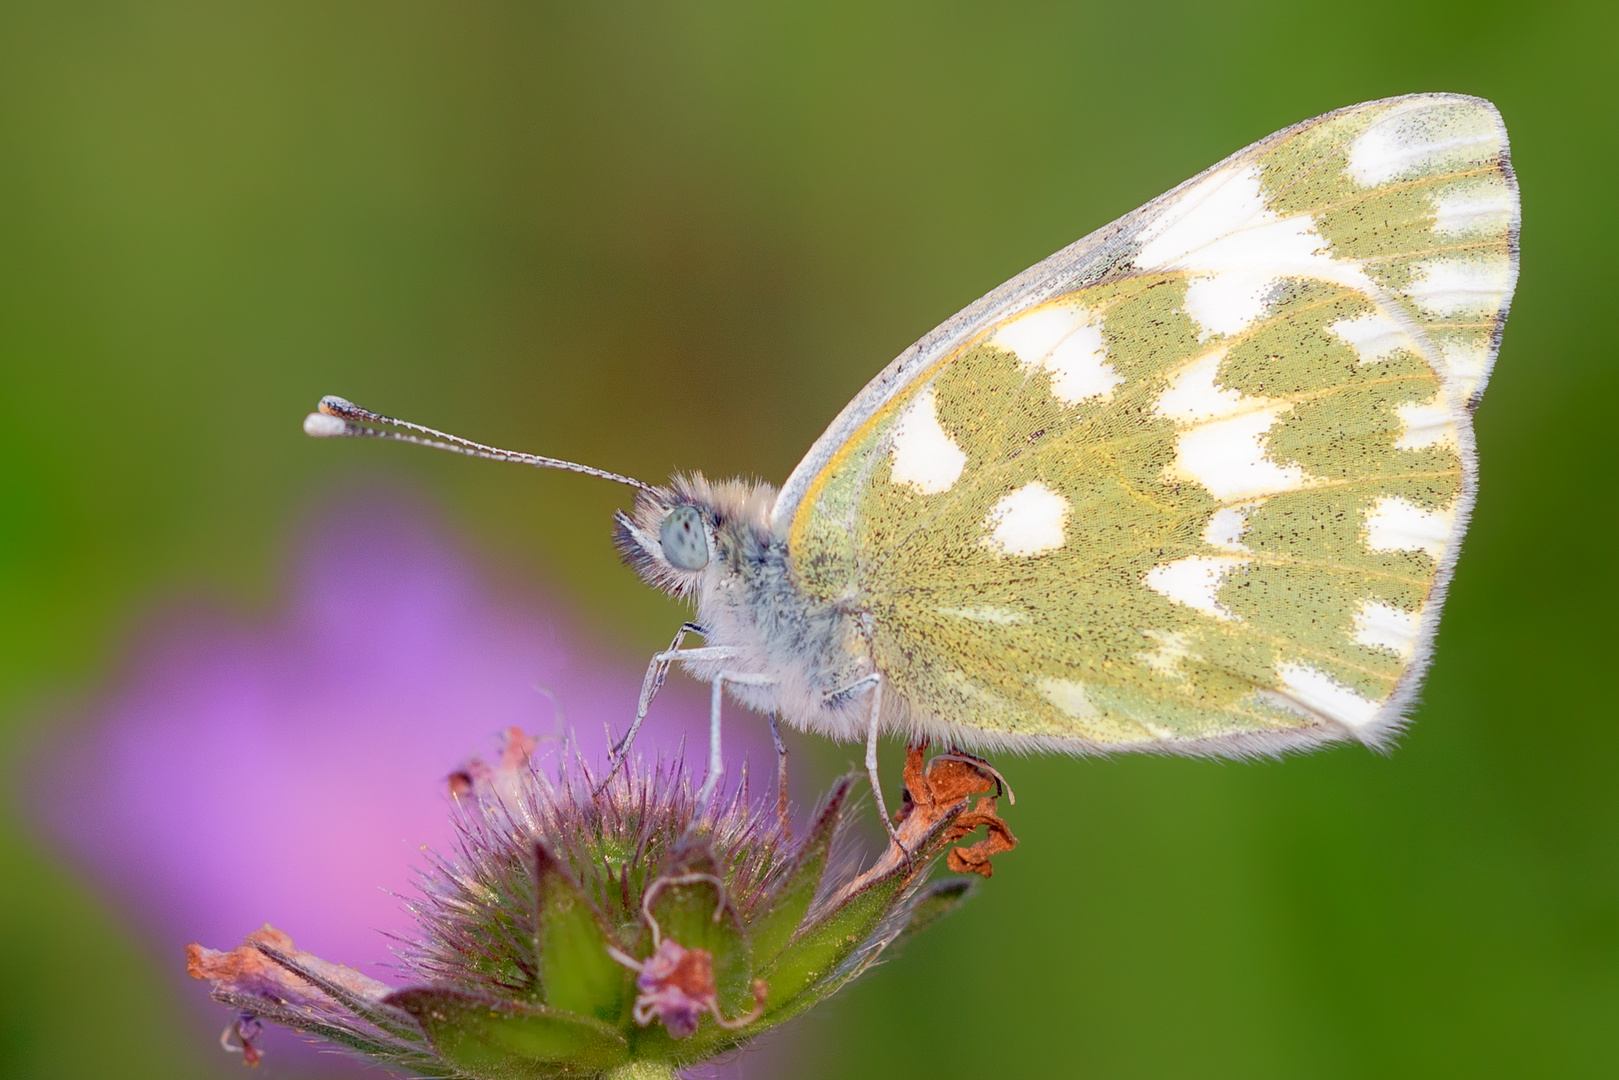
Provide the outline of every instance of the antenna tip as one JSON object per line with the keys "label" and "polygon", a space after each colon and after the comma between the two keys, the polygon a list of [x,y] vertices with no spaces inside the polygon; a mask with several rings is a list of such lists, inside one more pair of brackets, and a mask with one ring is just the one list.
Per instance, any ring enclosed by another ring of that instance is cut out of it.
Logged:
{"label": "antenna tip", "polygon": [[[306,435],[318,438],[340,437],[346,434],[348,429],[347,423],[339,417],[319,412],[307,414],[303,422],[303,429]],[[326,398],[321,402],[324,407]]]}
{"label": "antenna tip", "polygon": [[357,411],[357,407],[350,401],[337,395],[324,395],[318,403],[318,412],[333,416],[344,416],[349,415]]}

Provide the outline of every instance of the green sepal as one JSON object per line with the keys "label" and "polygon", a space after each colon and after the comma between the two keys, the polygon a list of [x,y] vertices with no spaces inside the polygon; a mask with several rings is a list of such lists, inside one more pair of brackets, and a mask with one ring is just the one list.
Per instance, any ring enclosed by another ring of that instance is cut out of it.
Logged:
{"label": "green sepal", "polygon": [[627,1041],[617,1030],[597,1020],[549,1008],[442,989],[413,988],[390,995],[385,1003],[405,1010],[416,1019],[441,1057],[469,1076],[482,1080],[541,1080],[560,1075],[589,1074],[604,1071],[628,1059]]}
{"label": "green sepal", "polygon": [[828,862],[832,843],[852,781],[846,777],[837,783],[830,792],[825,804],[786,874],[755,906],[762,913],[747,925],[755,963],[763,968],[771,965],[799,927],[812,902]]}
{"label": "green sepal", "polygon": [[[734,1016],[752,1009],[753,1001],[751,986],[753,972],[748,938],[737,912],[721,888],[712,880],[703,879],[662,886],[649,909],[664,938],[672,939],[687,949],[704,949],[711,953],[718,1001],[725,1016]],[[699,875],[719,879],[719,870],[707,844],[698,839],[676,851],[659,872],[659,879],[668,880]]]}
{"label": "green sepal", "polygon": [[835,906],[821,912],[798,931],[765,975],[771,990],[766,1016],[773,1024],[805,1010],[846,981],[841,970],[852,959],[856,961],[855,971],[865,967],[854,954],[863,948],[870,953],[867,963],[887,945],[887,939],[875,939],[885,919],[893,915],[906,887],[921,873],[940,847],[945,831],[966,805],[965,801],[941,818],[917,844],[911,863],[901,861],[885,874],[867,883]]}
{"label": "green sepal", "polygon": [[637,1060],[622,1065],[607,1076],[604,1080],[678,1080],[673,1068],[668,1062],[658,1061]]}
{"label": "green sepal", "polygon": [[413,1040],[420,1048],[420,1053],[401,1054],[397,1047],[367,1036],[351,1027],[312,1018],[307,1009],[299,1010],[288,1008],[256,994],[247,994],[215,989],[210,996],[215,1001],[262,1020],[318,1037],[378,1059],[400,1061],[408,1056],[410,1060],[405,1062],[409,1067],[426,1075],[446,1075],[449,1071],[430,1072],[432,1060],[419,1034]]}
{"label": "green sepal", "polygon": [[535,937],[544,1003],[550,1007],[616,1024],[622,1021],[629,1003],[630,971],[611,957],[607,947],[613,942],[611,929],[566,868],[540,843],[535,844],[537,900]]}
{"label": "green sepal", "polygon": [[781,1009],[793,1006],[791,1012],[799,1011],[793,999],[832,974],[839,964],[873,933],[906,881],[906,876],[902,867],[871,883],[839,907],[800,931],[765,975],[771,991],[768,1016],[775,1018]]}
{"label": "green sepal", "polygon": [[977,880],[965,877],[951,877],[928,884],[913,903],[909,919],[904,927],[894,939],[890,947],[897,946],[959,908],[976,892]]}

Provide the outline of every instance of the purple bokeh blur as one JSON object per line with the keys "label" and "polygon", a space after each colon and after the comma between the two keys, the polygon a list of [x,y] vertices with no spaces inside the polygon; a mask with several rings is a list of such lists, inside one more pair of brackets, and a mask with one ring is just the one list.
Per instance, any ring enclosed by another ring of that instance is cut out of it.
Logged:
{"label": "purple bokeh blur", "polygon": [[[541,737],[538,757],[560,753],[565,726],[592,764],[605,760],[605,723],[621,733],[632,717],[646,659],[604,649],[552,602],[495,591],[430,514],[405,499],[344,499],[342,512],[319,515],[292,562],[279,615],[260,621],[195,610],[157,620],[134,645],[125,676],[79,725],[63,724],[37,775],[44,826],[89,877],[135,918],[179,973],[185,942],[229,949],[266,920],[289,932],[301,948],[396,983],[382,931],[412,933],[400,899],[411,894],[422,847],[448,848],[447,774],[471,755],[495,756],[495,734],[513,724]],[[699,774],[707,746],[707,693],[677,674],[664,689],[636,746],[641,757],[674,756],[685,737]],[[725,745],[730,780],[745,761],[773,761],[761,719],[731,705]],[[271,1045],[279,1052],[297,1041],[287,1035]]]}

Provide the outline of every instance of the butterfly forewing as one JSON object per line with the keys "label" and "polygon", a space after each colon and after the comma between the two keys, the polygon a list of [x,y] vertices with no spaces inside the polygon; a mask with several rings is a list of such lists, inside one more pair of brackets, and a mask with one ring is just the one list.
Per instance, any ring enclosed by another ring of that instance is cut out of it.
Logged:
{"label": "butterfly forewing", "polygon": [[1517,200],[1496,111],[1477,99],[1428,94],[1342,110],[1266,139],[1112,227],[1086,256],[1099,272],[1064,270],[1083,285],[1054,294],[1036,274],[937,357],[910,353],[905,377],[872,384],[791,510],[790,551],[806,591],[822,599],[860,597],[876,662],[906,704],[915,730],[970,745],[1252,753],[1353,736],[1373,743],[1391,730],[1416,687],[1474,486],[1470,414],[1489,370],[1515,276]]}

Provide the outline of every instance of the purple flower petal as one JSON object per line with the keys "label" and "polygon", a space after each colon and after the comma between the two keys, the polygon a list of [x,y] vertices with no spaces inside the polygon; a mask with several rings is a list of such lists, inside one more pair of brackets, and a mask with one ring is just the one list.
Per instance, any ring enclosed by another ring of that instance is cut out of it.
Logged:
{"label": "purple flower petal", "polygon": [[[492,589],[421,512],[388,502],[346,500],[340,512],[323,516],[297,558],[284,611],[265,621],[197,609],[159,619],[141,635],[127,677],[96,706],[89,723],[52,747],[38,768],[43,822],[94,879],[136,912],[178,970],[187,941],[233,941],[270,919],[313,953],[359,967],[388,957],[383,930],[409,935],[414,927],[400,900],[410,896],[422,846],[442,847],[450,841],[445,777],[471,754],[491,755],[495,734],[512,725],[542,736],[538,756],[561,752],[564,723],[576,731],[579,748],[592,763],[605,760],[604,722],[621,733],[632,718],[646,661],[604,650],[552,603]],[[662,692],[636,749],[644,755],[675,754],[685,736],[695,763],[706,758],[706,692],[677,675]],[[726,757],[734,781],[745,758],[770,760],[762,723],[731,704]]]}

